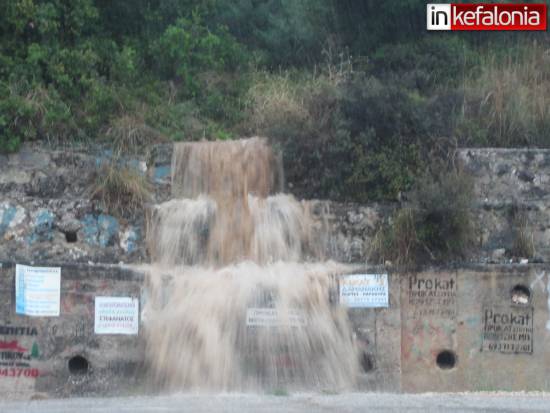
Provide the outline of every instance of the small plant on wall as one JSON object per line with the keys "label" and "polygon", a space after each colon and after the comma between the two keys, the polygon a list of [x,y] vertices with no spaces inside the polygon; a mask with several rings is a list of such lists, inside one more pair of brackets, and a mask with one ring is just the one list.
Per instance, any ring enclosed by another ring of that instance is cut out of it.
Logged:
{"label": "small plant on wall", "polygon": [[511,227],[512,241],[511,249],[509,252],[512,257],[521,258],[533,258],[536,253],[533,232],[527,211],[518,207],[517,205],[513,205],[510,209],[510,215],[509,219]]}
{"label": "small plant on wall", "polygon": [[151,188],[146,176],[135,168],[125,164],[117,155],[101,166],[96,175],[95,181],[91,189],[91,198],[100,201],[105,209],[111,214],[120,217],[127,217],[143,209],[145,204],[150,200],[151,194]]}

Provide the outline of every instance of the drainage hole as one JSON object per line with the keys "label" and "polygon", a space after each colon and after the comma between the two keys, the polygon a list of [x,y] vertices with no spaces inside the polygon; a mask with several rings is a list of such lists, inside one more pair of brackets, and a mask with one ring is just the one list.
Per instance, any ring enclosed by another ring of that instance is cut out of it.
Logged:
{"label": "drainage hole", "polygon": [[529,304],[531,297],[531,292],[529,288],[524,285],[515,285],[511,291],[511,299],[513,304],[520,305],[525,305]]}
{"label": "drainage hole", "polygon": [[360,363],[362,368],[365,373],[371,372],[374,368],[374,361],[372,356],[364,352],[363,352],[361,356],[361,358]]}
{"label": "drainage hole", "polygon": [[437,366],[442,369],[450,369],[454,368],[456,364],[457,358],[454,352],[449,350],[442,350],[444,351],[439,352],[436,359]]}
{"label": "drainage hole", "polygon": [[68,243],[73,243],[77,242],[77,233],[74,231],[67,231],[69,232],[65,232],[65,236],[67,244]]}
{"label": "drainage hole", "polygon": [[84,375],[88,373],[89,365],[87,359],[79,355],[70,358],[68,364],[69,371],[71,374],[78,375]]}

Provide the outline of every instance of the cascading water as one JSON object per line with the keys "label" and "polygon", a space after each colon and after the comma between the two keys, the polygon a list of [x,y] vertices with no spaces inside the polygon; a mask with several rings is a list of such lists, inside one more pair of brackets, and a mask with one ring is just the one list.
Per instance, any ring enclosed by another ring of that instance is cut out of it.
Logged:
{"label": "cascading water", "polygon": [[281,163],[262,138],[225,142],[176,143],[172,162],[172,191],[174,199],[154,207],[148,219],[148,242],[153,262],[148,271],[149,298],[144,309],[147,361],[153,374],[155,383],[166,389],[242,390],[291,386],[301,388],[341,389],[352,386],[357,375],[358,353],[345,310],[334,303],[335,276],[350,269],[334,262],[323,262],[328,240],[326,228],[315,224],[311,217],[311,204],[278,192],[282,189]]}

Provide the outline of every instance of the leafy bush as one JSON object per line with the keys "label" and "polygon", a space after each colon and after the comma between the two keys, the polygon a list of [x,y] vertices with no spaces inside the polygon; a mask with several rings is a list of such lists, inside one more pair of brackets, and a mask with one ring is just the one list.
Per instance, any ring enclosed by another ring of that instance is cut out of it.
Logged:
{"label": "leafy bush", "polygon": [[429,129],[433,124],[434,111],[426,98],[392,85],[385,84],[375,77],[362,73],[353,73],[349,67],[343,73],[329,75],[329,71],[307,76],[287,72],[281,75],[259,74],[249,94],[248,113],[248,129],[251,133],[270,136],[283,151],[287,178],[301,195],[329,197],[339,199],[368,200],[395,199],[399,193],[410,188],[414,175],[422,164],[420,135],[429,138]]}
{"label": "leafy bush", "polygon": [[339,92],[334,80],[325,75],[316,76],[287,73],[276,75],[265,73],[258,73],[254,82],[254,86],[249,90],[247,107],[248,115],[246,129],[248,134],[259,135],[271,137],[275,145],[283,151],[286,178],[302,196],[338,196],[342,188],[338,188],[338,182],[345,179],[344,167],[349,166],[349,159],[352,147],[349,137],[345,135],[346,130],[338,130]]}
{"label": "leafy bush", "polygon": [[238,44],[226,30],[220,28],[217,33],[211,32],[203,23],[199,15],[193,14],[190,19],[182,18],[178,19],[176,23],[167,28],[154,47],[158,62],[159,72],[166,79],[179,79],[184,85],[184,92],[186,96],[195,96],[199,91],[199,86],[196,78],[199,73],[204,71],[233,69],[242,63],[244,56]]}
{"label": "leafy bush", "polygon": [[459,168],[452,168],[446,171],[440,166],[436,166],[429,173],[422,176],[417,182],[415,188],[411,194],[411,202],[417,211],[419,220],[418,233],[419,239],[429,253],[431,258],[442,259],[465,256],[474,238],[474,230],[471,219],[471,214],[473,195],[473,179]]}
{"label": "leafy bush", "polygon": [[370,251],[370,259],[383,263],[389,260],[396,266],[410,268],[429,262],[440,262],[446,260],[465,259],[474,240],[474,230],[471,218],[471,201],[473,197],[473,180],[459,169],[443,170],[439,167],[420,177],[411,193],[410,203],[402,209],[397,210],[389,222],[382,225],[376,235]]}
{"label": "leafy bush", "polygon": [[55,89],[46,89],[40,86],[32,89],[22,83],[8,85],[0,83],[0,152],[12,152],[18,149],[20,143],[26,140],[45,139],[49,140],[68,135],[75,129],[70,109],[61,99]]}

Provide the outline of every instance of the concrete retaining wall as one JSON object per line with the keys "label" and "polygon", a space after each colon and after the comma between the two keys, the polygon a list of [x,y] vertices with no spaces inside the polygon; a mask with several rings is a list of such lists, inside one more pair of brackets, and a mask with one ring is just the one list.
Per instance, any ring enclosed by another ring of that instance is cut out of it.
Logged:
{"label": "concrete retaining wall", "polygon": [[361,389],[412,392],[444,391],[527,390],[550,390],[550,376],[548,372],[550,357],[549,267],[541,265],[480,265],[448,270],[437,269],[402,275],[390,274],[390,309],[351,309],[350,314],[358,336],[366,343],[366,353],[372,356],[374,369],[364,374],[361,381]]}
{"label": "concrete retaining wall", "polygon": [[[364,369],[359,381],[359,390],[401,392],[507,390],[550,390],[548,370],[550,359],[550,282],[548,265],[482,265],[447,269],[431,269],[409,274],[389,273],[389,308],[348,309],[357,339],[365,353],[360,361]],[[140,305],[144,295],[142,274],[117,266],[62,265],[61,312],[59,317],[28,317],[15,314],[14,265],[4,263],[0,269],[0,362],[0,394],[4,397],[28,398],[104,394],[125,394],[145,391],[142,363],[144,351],[141,335],[98,335],[94,333],[94,296],[125,296],[140,298]],[[382,272],[380,268],[368,272]]]}
{"label": "concrete retaining wall", "polygon": [[[401,284],[402,316],[402,387],[404,391],[519,390],[546,390],[550,388],[548,369],[550,354],[550,340],[549,285],[548,268],[541,266],[481,266],[446,272],[432,271],[404,277]],[[451,350],[456,356],[455,368],[438,367],[437,357],[445,350]],[[432,287],[428,288],[429,280]]]}
{"label": "concrete retaining wall", "polygon": [[9,398],[26,398],[107,394],[124,394],[135,391],[139,381],[140,364],[143,359],[139,335],[94,335],[94,296],[122,296],[139,298],[141,294],[142,276],[130,270],[114,266],[61,265],[60,317],[29,317],[15,314],[15,267],[11,264],[0,264],[0,395]]}

